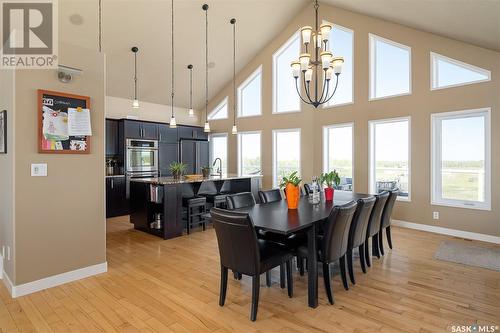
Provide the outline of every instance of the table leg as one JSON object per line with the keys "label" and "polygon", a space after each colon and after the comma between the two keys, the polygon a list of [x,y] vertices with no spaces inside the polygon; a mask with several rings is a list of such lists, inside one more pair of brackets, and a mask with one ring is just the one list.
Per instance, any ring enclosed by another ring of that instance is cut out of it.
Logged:
{"label": "table leg", "polygon": [[307,262],[308,268],[308,303],[309,307],[316,308],[318,305],[318,282],[317,259],[317,254],[316,227],[314,223],[309,229],[308,234],[308,258]]}

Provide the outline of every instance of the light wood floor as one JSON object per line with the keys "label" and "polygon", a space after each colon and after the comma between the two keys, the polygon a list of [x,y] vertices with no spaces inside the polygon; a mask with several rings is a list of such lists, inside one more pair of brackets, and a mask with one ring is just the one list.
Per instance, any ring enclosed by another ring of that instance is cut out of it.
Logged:
{"label": "light wood floor", "polygon": [[451,332],[450,325],[478,323],[500,325],[500,272],[437,261],[432,258],[440,243],[448,237],[394,227],[393,236],[395,248],[381,260],[375,260],[367,275],[362,274],[357,263],[357,284],[348,291],[342,289],[339,276],[334,277],[335,305],[328,305],[321,278],[319,282],[319,306],[315,310],[307,307],[307,278],[294,274],[295,296],[290,300],[278,284],[278,272],[274,272],[272,288],[266,288],[262,279],[258,320],[254,323],[249,320],[250,282],[245,276],[241,282],[230,278],[226,306],[222,308],[218,306],[219,284],[219,269],[217,243],[213,229],[166,241],[133,230],[124,218],[108,220],[108,273],[12,300],[4,286],[0,286],[0,332],[56,331],[63,332],[125,331],[201,332]]}

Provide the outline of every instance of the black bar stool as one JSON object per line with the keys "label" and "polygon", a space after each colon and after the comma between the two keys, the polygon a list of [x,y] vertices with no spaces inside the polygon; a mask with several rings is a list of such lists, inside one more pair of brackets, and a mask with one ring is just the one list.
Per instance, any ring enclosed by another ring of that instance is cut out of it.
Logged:
{"label": "black bar stool", "polygon": [[193,197],[191,198],[183,198],[183,205],[186,209],[186,224],[187,234],[190,234],[190,229],[196,226],[202,225],[204,231],[206,228],[206,221],[207,223],[206,216],[207,213],[206,208],[206,197]]}

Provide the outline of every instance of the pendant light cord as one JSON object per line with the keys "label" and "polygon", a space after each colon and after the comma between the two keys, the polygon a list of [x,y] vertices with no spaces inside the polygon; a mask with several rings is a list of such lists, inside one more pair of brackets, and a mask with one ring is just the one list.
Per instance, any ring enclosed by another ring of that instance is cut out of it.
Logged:
{"label": "pendant light cord", "polygon": [[191,64],[190,67],[190,94],[189,105],[190,109],[192,109],[192,105],[193,87],[193,68]]}
{"label": "pendant light cord", "polygon": [[174,0],[171,0],[171,52],[172,62],[171,73],[171,115],[173,119],[174,117]]}
{"label": "pendant light cord", "polygon": [[205,55],[206,59],[205,64],[206,83],[205,96],[205,110],[206,122],[208,122],[208,5],[205,5],[204,10],[205,8],[206,24],[206,50]]}
{"label": "pendant light cord", "polygon": [[134,52],[134,99],[137,100],[137,80],[138,82],[137,75],[137,52]]}
{"label": "pendant light cord", "polygon": [[233,26],[233,125],[236,126],[236,75],[236,37],[235,39],[236,33],[236,20],[233,18],[231,22]]}

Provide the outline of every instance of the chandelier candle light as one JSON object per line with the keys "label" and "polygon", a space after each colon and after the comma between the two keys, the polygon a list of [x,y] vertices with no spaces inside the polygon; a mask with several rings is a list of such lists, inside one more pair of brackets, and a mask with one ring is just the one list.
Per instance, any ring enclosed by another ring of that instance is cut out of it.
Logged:
{"label": "chandelier candle light", "polygon": [[190,117],[194,117],[194,112],[192,104],[193,86],[193,66],[194,65],[190,64],[186,67],[189,69],[190,75],[190,90],[189,101],[189,105],[188,116]]}
{"label": "chandelier candle light", "polygon": [[[319,26],[319,20],[318,15],[319,5],[318,0],[314,0],[315,18],[315,32],[311,26],[302,27],[300,30],[304,47],[304,53],[300,54],[299,60],[291,62],[292,74],[295,79],[295,83],[297,92],[302,101],[317,108],[318,106],[329,102],[336,92],[338,85],[339,78],[344,60],[342,57],[333,55],[329,48],[330,31],[332,30],[332,25],[328,23],[324,23]],[[330,85],[333,75],[335,75],[335,85],[330,95]],[[302,83],[305,96],[302,95],[299,86],[299,79],[302,75]],[[311,91],[311,81],[314,81],[314,91]],[[311,52],[314,58],[312,59]]]}
{"label": "chandelier candle light", "polygon": [[139,101],[137,95],[137,80],[138,82],[137,75],[137,52],[139,51],[138,47],[134,46],[131,50],[134,54],[134,99],[132,104],[132,108],[137,109],[139,108]]}
{"label": "chandelier candle light", "polygon": [[211,130],[210,129],[210,125],[208,121],[208,11],[209,7],[208,4],[203,4],[202,8],[205,12],[206,25],[205,44],[205,77],[205,111],[206,121],[204,127],[204,132],[208,134]]}
{"label": "chandelier candle light", "polygon": [[229,23],[233,25],[233,121],[232,134],[235,135],[238,133],[236,122],[236,27],[236,19],[232,18]]}
{"label": "chandelier candle light", "polygon": [[171,117],[169,125],[170,128],[175,128],[177,127],[176,122],[174,111],[174,2],[175,1],[171,0],[171,53]]}

